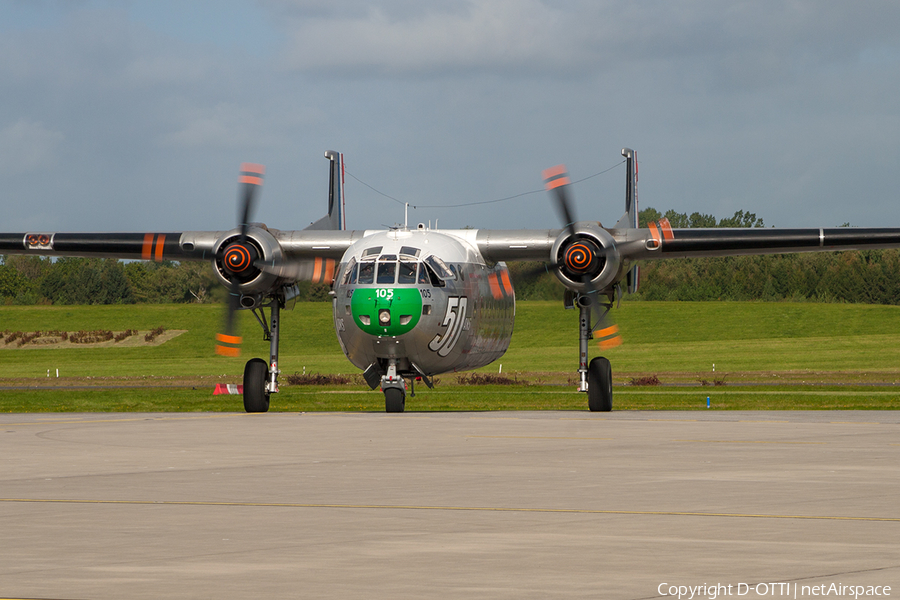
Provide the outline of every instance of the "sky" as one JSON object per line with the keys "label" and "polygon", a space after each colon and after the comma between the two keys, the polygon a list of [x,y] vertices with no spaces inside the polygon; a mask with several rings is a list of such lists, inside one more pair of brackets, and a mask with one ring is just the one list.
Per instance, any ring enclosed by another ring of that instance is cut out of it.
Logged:
{"label": "sky", "polygon": [[0,232],[225,230],[237,225],[237,175],[241,162],[265,163],[268,172],[254,219],[282,230],[301,229],[324,214],[327,200],[327,150],[343,151],[347,168],[346,207],[348,229],[380,228],[404,222],[404,202],[410,202],[409,220],[450,228],[547,228],[560,226],[541,179],[541,170],[564,162],[572,174],[576,217],[613,226],[624,210],[625,171],[620,150],[629,146],[639,153],[639,207],[728,217],[738,210],[756,213],[769,227],[900,226],[900,3],[890,0],[755,0],[744,2],[716,0],[203,0],[0,0]]}

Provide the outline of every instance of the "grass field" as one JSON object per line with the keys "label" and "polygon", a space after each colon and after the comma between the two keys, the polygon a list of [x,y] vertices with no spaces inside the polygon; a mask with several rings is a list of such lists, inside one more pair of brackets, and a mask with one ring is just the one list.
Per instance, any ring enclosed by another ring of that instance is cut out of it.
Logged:
{"label": "grass field", "polygon": [[[795,303],[682,303],[626,302],[613,312],[626,343],[606,353],[614,365],[615,409],[705,409],[707,395],[715,409],[792,408],[900,408],[900,392],[889,385],[900,382],[900,307],[887,306]],[[186,332],[158,346],[109,344],[93,347],[61,349],[0,344],[0,388],[0,411],[56,410],[69,411],[241,410],[240,397],[211,396],[215,383],[238,383],[247,357],[267,356],[268,348],[251,314],[241,313],[245,342],[243,359],[224,358],[213,354],[213,339],[221,320],[221,307],[213,305],[135,305],[129,306],[0,307],[0,331],[149,330],[161,326]],[[499,361],[479,371],[504,374],[524,383],[512,386],[469,386],[458,384],[458,374],[439,376],[435,391],[420,387],[406,406],[412,410],[585,409],[586,397],[573,391],[577,367],[577,314],[554,302],[527,302],[518,304],[515,333],[509,352]],[[281,366],[283,373],[357,374],[341,352],[333,330],[329,303],[300,304],[283,315]],[[273,399],[272,410],[383,410],[383,396],[366,388],[360,377],[352,386],[286,386]],[[633,378],[656,375],[664,386],[638,387],[627,385]],[[701,380],[727,384],[704,387]],[[70,389],[101,385],[106,389]]]}

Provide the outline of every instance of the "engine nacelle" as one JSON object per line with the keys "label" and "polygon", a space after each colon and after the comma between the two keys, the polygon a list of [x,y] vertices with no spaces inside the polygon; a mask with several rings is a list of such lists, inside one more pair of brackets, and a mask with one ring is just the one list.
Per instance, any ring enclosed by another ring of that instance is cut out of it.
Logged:
{"label": "engine nacelle", "polygon": [[603,291],[615,282],[621,268],[621,259],[615,242],[611,235],[597,224],[592,222],[579,222],[574,224],[574,237],[568,229],[561,232],[551,249],[550,261],[558,267],[553,271],[561,282],[569,289],[580,292],[586,292],[592,289]]}
{"label": "engine nacelle", "polygon": [[213,250],[215,254],[214,271],[219,282],[230,288],[237,285],[242,295],[255,295],[267,293],[275,287],[279,276],[264,272],[255,266],[257,260],[282,259],[283,253],[280,244],[264,226],[250,226],[246,238],[242,243],[240,229],[234,229],[225,234],[216,242]]}

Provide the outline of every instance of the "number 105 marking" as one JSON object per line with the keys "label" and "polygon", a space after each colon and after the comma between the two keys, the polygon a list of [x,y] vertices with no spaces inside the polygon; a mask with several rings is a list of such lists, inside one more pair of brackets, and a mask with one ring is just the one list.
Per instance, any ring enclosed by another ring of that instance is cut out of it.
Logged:
{"label": "number 105 marking", "polygon": [[393,298],[394,293],[394,289],[388,289],[380,288],[376,290],[376,296],[383,299],[390,300]]}

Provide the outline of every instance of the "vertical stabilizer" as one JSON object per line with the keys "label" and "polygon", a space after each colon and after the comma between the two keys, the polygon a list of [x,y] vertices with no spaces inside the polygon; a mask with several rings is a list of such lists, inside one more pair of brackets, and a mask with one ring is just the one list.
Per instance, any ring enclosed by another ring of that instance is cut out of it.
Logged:
{"label": "vertical stabilizer", "polygon": [[638,196],[637,192],[638,176],[638,170],[636,152],[629,148],[624,148],[621,153],[626,159],[626,179],[625,202],[625,213],[616,225],[616,228],[638,228]]}
{"label": "vertical stabilizer", "polygon": [[346,229],[344,209],[344,173],[343,154],[333,151],[325,151],[325,157],[330,161],[329,178],[328,211],[326,216],[305,228],[307,230],[342,230]]}
{"label": "vertical stabilizer", "polygon": [[[629,148],[623,148],[622,153],[626,160],[625,213],[615,227],[620,228],[627,228],[634,229],[638,228],[638,195],[637,191],[638,181],[638,165],[635,151]],[[627,288],[628,293],[635,293],[638,289],[640,276],[639,265],[634,265],[628,272],[626,276]]]}

